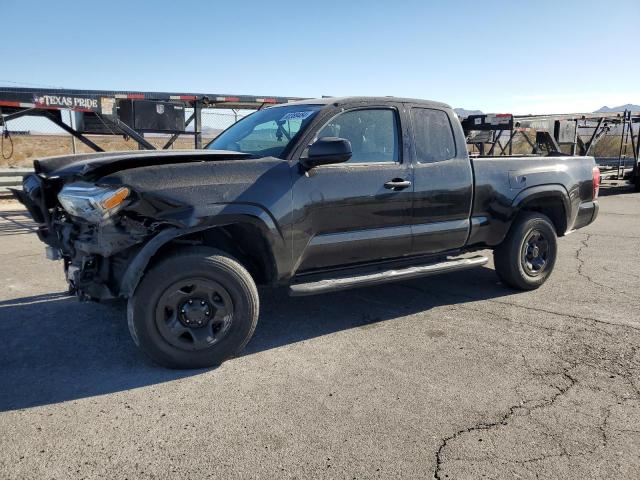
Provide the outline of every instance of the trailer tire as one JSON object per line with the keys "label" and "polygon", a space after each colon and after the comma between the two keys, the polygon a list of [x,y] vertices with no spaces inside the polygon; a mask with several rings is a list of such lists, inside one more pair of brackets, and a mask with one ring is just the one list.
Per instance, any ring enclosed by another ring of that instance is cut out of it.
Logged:
{"label": "trailer tire", "polygon": [[548,217],[538,212],[523,212],[515,221],[505,239],[494,251],[494,260],[496,272],[501,281],[508,286],[521,290],[532,290],[538,288],[546,281],[553,271],[557,255],[557,238],[554,226]]}
{"label": "trailer tire", "polygon": [[129,327],[132,338],[141,350],[156,363],[165,367],[183,369],[212,367],[220,364],[243,349],[254,333],[259,313],[259,299],[256,286],[251,276],[242,264],[224,252],[213,248],[196,247],[185,250],[180,250],[159,262],[146,273],[129,301],[127,310]]}

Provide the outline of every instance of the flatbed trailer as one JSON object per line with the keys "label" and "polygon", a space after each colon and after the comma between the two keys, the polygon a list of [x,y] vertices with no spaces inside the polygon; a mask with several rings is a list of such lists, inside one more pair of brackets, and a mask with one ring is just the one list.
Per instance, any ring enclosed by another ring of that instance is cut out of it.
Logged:
{"label": "flatbed trailer", "polygon": [[[194,135],[194,149],[202,148],[202,110],[207,108],[224,109],[250,109],[257,110],[267,105],[286,103],[301,99],[294,97],[243,95],[191,93],[63,89],[0,87],[0,126],[7,122],[23,116],[37,116],[46,118],[71,135],[98,153],[103,149],[85,136],[83,131],[64,122],[60,113],[64,110],[70,110],[98,121],[98,125],[103,125],[107,133],[124,135],[136,141],[141,149],[153,150],[157,148],[144,138],[144,132],[160,132],[173,134],[162,149],[170,148],[178,135],[189,134]],[[157,106],[159,112],[164,113],[164,107],[174,105],[178,108],[193,108],[193,114],[176,128],[154,128],[154,125],[148,125],[144,128],[139,128],[130,120],[134,117],[129,115],[127,120],[123,118],[123,112],[131,106],[135,102],[145,102]],[[185,129],[193,122],[193,130]]]}
{"label": "flatbed trailer", "polygon": [[[595,157],[598,167],[606,174],[602,177],[619,180],[629,179],[640,192],[640,112],[625,111],[617,113],[562,114],[536,115],[488,114],[469,115],[461,120],[467,143],[476,151],[471,154],[479,157],[508,155],[512,154],[514,138],[522,137],[530,147],[529,155],[556,155],[560,153],[572,155],[593,156],[598,142],[608,135],[620,135],[620,147],[617,157]],[[507,143],[500,142],[504,138],[508,138]]]}

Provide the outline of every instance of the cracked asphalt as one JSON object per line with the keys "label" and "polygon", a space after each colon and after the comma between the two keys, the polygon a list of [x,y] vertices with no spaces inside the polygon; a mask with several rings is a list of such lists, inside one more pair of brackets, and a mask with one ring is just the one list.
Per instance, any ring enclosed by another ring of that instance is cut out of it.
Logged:
{"label": "cracked asphalt", "polygon": [[538,291],[521,293],[499,284],[491,266],[437,277],[313,297],[290,298],[280,291],[261,291],[262,313],[254,339],[238,357],[213,370],[167,371],[150,364],[129,340],[122,304],[84,304],[66,296],[61,264],[44,260],[43,249],[22,211],[7,203],[0,204],[0,341],[0,478],[110,478],[119,479],[184,478],[435,478],[439,479],[504,478],[539,479],[640,478],[640,194],[628,192],[603,196],[597,223],[559,240],[559,258],[552,278]]}

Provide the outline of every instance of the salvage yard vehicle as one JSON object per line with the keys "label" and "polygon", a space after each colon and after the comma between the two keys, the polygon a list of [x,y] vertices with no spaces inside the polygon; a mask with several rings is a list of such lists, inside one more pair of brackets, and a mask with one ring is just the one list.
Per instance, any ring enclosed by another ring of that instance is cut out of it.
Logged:
{"label": "salvage yard vehicle", "polygon": [[82,300],[128,299],[128,322],[134,342],[155,362],[173,368],[213,367],[241,350],[253,334],[259,315],[258,285],[285,286],[291,295],[308,295],[483,266],[489,259],[474,252],[493,248],[496,272],[504,284],[523,291],[538,288],[549,278],[557,258],[557,238],[592,223],[598,214],[599,172],[592,157],[564,156],[512,156],[469,158],[460,122],[450,107],[442,103],[387,97],[357,97],[307,100],[259,110],[226,129],[203,150],[118,152],[55,157],[34,161],[35,173],[24,178],[23,190],[14,192],[39,225],[38,235],[47,245],[48,258],[63,260],[69,286]]}

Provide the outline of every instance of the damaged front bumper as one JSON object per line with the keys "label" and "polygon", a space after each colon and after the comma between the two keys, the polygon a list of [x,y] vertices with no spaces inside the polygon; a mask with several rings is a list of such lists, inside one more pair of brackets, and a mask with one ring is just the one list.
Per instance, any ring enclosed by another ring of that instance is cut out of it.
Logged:
{"label": "damaged front bumper", "polygon": [[45,251],[46,257],[52,260],[63,260],[66,278],[71,291],[84,300],[104,300],[120,296],[120,283],[128,264],[139,249],[139,245],[155,234],[154,225],[149,225],[144,219],[131,216],[117,216],[101,224],[94,224],[72,217],[64,211],[58,202],[56,196],[59,186],[34,174],[24,178],[22,191],[13,190],[14,196],[26,207],[38,226],[37,233],[41,241],[46,244]]}

